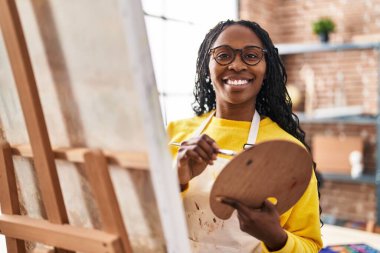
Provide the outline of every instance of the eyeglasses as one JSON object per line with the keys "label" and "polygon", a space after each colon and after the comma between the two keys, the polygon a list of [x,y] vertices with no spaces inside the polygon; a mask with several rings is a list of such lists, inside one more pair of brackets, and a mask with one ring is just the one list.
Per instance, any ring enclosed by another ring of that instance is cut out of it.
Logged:
{"label": "eyeglasses", "polygon": [[237,52],[238,53],[240,53],[240,56],[243,62],[248,65],[252,66],[256,65],[261,61],[264,56],[265,53],[267,53],[267,50],[257,46],[248,46],[241,49],[234,49],[227,45],[223,45],[210,49],[209,53],[212,54],[213,57],[217,63],[224,66],[230,64],[235,60]]}

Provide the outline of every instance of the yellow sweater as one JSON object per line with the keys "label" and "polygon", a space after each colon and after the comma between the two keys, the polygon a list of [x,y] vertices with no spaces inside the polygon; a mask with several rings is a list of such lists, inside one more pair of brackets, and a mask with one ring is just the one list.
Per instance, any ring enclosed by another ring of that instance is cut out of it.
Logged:
{"label": "yellow sweater", "polygon": [[[321,249],[322,245],[319,216],[319,202],[317,188],[317,181],[313,172],[311,180],[307,189],[298,202],[289,210],[280,216],[280,221],[281,225],[286,231],[288,235],[288,239],[286,245],[280,250],[274,252],[283,253],[306,253],[317,252]],[[214,117],[203,132],[215,140],[219,147],[223,149],[228,149],[236,151],[241,151],[243,146],[246,142],[248,137],[251,122],[237,121],[222,119]],[[191,137],[193,133],[206,118],[208,114],[189,119],[181,120],[169,123],[168,128],[168,134],[171,142],[181,142]],[[256,143],[276,139],[280,139],[294,142],[303,145],[298,140],[279,127],[278,125],[269,118],[265,118],[260,121],[260,125]],[[171,147],[171,152],[174,158],[177,153],[177,147]],[[262,245],[263,252],[269,252],[263,243]],[[231,158],[226,156],[221,156],[225,158]]]}

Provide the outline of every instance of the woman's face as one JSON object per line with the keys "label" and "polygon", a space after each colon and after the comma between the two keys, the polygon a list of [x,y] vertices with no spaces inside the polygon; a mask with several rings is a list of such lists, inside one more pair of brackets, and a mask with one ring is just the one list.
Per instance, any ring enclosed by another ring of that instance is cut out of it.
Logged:
{"label": "woman's face", "polygon": [[[224,66],[219,64],[214,58],[212,54],[210,57],[209,68],[211,79],[215,89],[217,107],[221,106],[244,105],[251,106],[255,104],[257,95],[261,88],[266,70],[266,66],[265,55],[258,64],[251,66],[242,61],[241,54],[237,52],[235,59],[231,63]],[[231,25],[222,32],[216,40],[212,48],[215,48],[222,45],[227,45],[234,49],[242,49],[248,46],[257,46],[263,49],[263,45],[261,41],[255,33],[247,27],[240,25]]]}

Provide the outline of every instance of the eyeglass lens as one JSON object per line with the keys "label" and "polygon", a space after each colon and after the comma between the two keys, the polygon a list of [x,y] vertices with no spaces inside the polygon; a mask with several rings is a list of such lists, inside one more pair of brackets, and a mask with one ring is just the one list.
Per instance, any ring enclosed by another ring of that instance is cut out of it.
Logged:
{"label": "eyeglass lens", "polygon": [[236,53],[239,52],[242,60],[247,64],[250,65],[254,65],[258,64],[263,57],[264,54],[263,49],[253,46],[249,46],[242,49],[234,49],[228,46],[219,46],[221,47],[214,48],[213,51],[213,56],[216,61],[221,65],[225,65],[229,64],[233,62],[236,56]]}

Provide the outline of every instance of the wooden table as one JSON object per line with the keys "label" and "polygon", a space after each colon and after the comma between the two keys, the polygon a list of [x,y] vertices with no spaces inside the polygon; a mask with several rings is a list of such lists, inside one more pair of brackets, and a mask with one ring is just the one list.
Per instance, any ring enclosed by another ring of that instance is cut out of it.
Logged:
{"label": "wooden table", "polygon": [[332,245],[343,244],[359,243],[363,243],[368,245],[380,251],[380,234],[371,233],[354,229],[347,228],[338,226],[330,225],[325,224],[321,229],[323,244],[324,242],[324,247]]}

